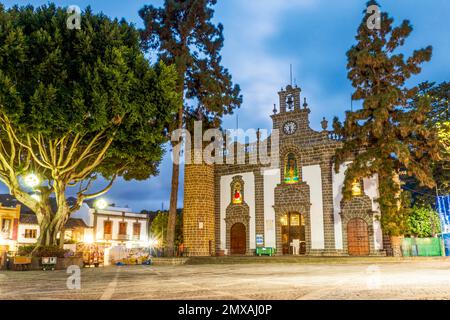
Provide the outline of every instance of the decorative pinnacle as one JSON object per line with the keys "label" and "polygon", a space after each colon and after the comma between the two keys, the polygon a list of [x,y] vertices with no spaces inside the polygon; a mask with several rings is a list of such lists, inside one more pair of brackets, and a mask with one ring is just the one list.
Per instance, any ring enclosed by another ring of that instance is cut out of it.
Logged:
{"label": "decorative pinnacle", "polygon": [[325,132],[327,130],[328,126],[328,122],[324,116],[323,119],[321,123],[322,128]]}
{"label": "decorative pinnacle", "polygon": [[276,104],[274,104],[274,106],[273,113],[276,114],[277,112]]}
{"label": "decorative pinnacle", "polygon": [[305,96],[303,106],[305,109],[309,106],[308,105],[306,97]]}

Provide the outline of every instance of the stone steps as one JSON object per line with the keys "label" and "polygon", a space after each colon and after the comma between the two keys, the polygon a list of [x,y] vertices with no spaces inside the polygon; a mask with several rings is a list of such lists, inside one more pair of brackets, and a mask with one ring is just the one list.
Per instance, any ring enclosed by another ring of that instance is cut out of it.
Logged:
{"label": "stone steps", "polygon": [[291,256],[276,256],[272,257],[264,256],[260,257],[252,256],[242,256],[238,257],[189,257],[184,263],[189,265],[212,264],[249,264],[272,263],[283,263],[306,264],[335,264],[358,263],[377,264],[388,263],[411,262],[442,261],[446,261],[450,262],[450,257],[313,257],[303,256],[299,257]]}

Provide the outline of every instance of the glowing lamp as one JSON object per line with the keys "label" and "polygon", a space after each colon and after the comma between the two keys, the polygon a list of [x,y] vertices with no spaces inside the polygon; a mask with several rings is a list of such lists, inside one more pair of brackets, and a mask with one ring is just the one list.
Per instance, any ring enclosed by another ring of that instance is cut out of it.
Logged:
{"label": "glowing lamp", "polygon": [[149,245],[152,247],[154,247],[158,245],[158,240],[154,238],[149,238]]}
{"label": "glowing lamp", "polygon": [[32,173],[28,173],[24,178],[24,181],[26,185],[32,188],[33,188],[37,187],[40,183],[40,179],[39,178],[36,174]]}
{"label": "glowing lamp", "polygon": [[85,234],[84,236],[84,240],[83,242],[87,244],[91,244],[94,243],[93,236],[89,234]]}
{"label": "glowing lamp", "polygon": [[106,208],[108,205],[106,201],[107,200],[102,199],[98,199],[94,204],[95,208],[102,210]]}

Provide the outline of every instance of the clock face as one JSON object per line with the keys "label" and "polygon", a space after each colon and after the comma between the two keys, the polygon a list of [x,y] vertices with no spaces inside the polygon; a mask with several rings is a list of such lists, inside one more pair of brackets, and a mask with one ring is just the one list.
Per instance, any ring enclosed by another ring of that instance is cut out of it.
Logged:
{"label": "clock face", "polygon": [[292,121],[288,121],[283,125],[283,129],[284,133],[288,135],[292,135],[297,129],[297,125],[296,123]]}

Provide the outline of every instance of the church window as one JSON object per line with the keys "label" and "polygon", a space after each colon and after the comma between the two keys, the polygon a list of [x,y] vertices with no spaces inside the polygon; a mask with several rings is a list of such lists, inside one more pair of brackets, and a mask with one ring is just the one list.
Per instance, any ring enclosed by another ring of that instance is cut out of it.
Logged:
{"label": "church window", "polygon": [[242,204],[243,200],[242,191],[242,186],[240,182],[235,182],[233,186],[233,194],[232,203],[235,204]]}
{"label": "church window", "polygon": [[290,153],[287,157],[285,163],[284,178],[284,182],[287,184],[294,184],[299,182],[299,177],[298,172],[297,161],[294,154]]}

